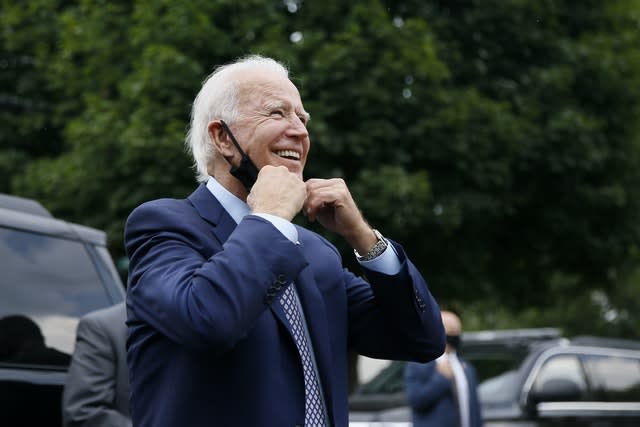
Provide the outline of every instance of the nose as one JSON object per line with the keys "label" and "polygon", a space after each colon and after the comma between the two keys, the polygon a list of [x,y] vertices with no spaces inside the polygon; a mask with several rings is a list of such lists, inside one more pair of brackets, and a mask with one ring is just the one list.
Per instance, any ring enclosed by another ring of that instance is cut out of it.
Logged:
{"label": "nose", "polygon": [[304,122],[297,115],[293,115],[292,119],[290,121],[290,125],[287,130],[287,135],[291,137],[300,138],[306,138],[309,136],[308,131]]}

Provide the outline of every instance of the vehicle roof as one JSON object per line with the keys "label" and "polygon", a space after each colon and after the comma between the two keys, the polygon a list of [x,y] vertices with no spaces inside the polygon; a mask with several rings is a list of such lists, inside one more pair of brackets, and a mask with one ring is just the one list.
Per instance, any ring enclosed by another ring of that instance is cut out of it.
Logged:
{"label": "vehicle roof", "polygon": [[84,242],[103,246],[106,245],[106,233],[97,229],[73,223],[54,218],[52,214],[38,202],[34,200],[5,194],[0,194],[0,227],[16,229],[17,230],[34,232],[72,240],[78,240]]}
{"label": "vehicle roof", "polygon": [[6,194],[0,194],[0,207],[24,213],[29,213],[35,215],[39,215],[53,218],[53,216],[42,204],[35,200]]}
{"label": "vehicle roof", "polygon": [[533,342],[542,340],[546,340],[558,338],[562,336],[561,329],[548,327],[546,328],[531,328],[515,329],[493,330],[488,330],[465,332],[462,335],[465,343],[476,343],[489,342],[493,343],[500,342]]}
{"label": "vehicle roof", "polygon": [[582,335],[570,339],[570,343],[575,346],[605,347],[610,348],[623,349],[640,350],[640,341],[627,339]]}
{"label": "vehicle roof", "polygon": [[461,354],[472,359],[484,358],[490,355],[510,354],[523,356],[531,352],[538,347],[555,344],[563,340],[560,329],[556,328],[532,328],[528,329],[494,330],[488,330],[472,332],[466,332],[462,334]]}

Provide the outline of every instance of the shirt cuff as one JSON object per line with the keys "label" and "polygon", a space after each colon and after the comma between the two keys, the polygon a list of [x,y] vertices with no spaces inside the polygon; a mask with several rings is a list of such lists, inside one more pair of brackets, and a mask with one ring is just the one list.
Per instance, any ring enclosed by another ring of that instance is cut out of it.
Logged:
{"label": "shirt cuff", "polygon": [[291,222],[284,219],[275,215],[263,213],[254,213],[251,214],[260,217],[270,222],[289,240],[294,244],[298,244],[298,233],[296,228]]}
{"label": "shirt cuff", "polygon": [[370,270],[389,275],[396,275],[401,269],[401,263],[391,243],[389,243],[385,251],[375,258],[367,261],[359,261],[360,265]]}

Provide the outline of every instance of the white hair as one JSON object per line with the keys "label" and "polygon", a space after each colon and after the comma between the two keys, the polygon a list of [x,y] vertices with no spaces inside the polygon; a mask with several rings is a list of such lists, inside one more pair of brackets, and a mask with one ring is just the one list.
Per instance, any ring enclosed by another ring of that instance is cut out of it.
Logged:
{"label": "white hair", "polygon": [[188,151],[192,154],[198,182],[204,182],[209,178],[208,169],[209,163],[215,154],[215,149],[208,133],[208,125],[212,120],[219,119],[223,120],[230,125],[238,118],[240,104],[240,83],[235,77],[238,71],[254,70],[259,69],[278,72],[288,78],[289,74],[287,67],[274,59],[257,55],[251,55],[239,59],[233,62],[217,67],[204,81],[201,88],[192,105],[190,126],[185,141]]}

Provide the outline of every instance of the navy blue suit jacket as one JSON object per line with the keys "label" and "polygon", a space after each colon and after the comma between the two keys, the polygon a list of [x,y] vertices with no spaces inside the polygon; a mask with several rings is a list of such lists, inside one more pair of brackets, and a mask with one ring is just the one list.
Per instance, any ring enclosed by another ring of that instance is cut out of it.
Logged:
{"label": "navy blue suit jacket", "polygon": [[187,200],[162,199],[146,203],[134,210],[127,221],[125,239],[130,265],[127,301],[129,333],[127,346],[131,386],[131,411],[135,427],[190,426],[292,426],[304,424],[304,386],[300,359],[278,299],[284,288],[294,281],[304,310],[332,426],[348,425],[347,350],[352,349],[371,357],[409,359],[427,361],[439,356],[443,351],[445,338],[438,307],[421,276],[398,244],[394,244],[402,265],[401,271],[393,276],[367,271],[366,275],[371,284],[344,269],[337,249],[317,234],[298,226],[299,244],[292,244],[270,222],[250,214],[237,225],[205,186],[201,185]]}
{"label": "navy blue suit jacket", "polygon": [[[407,363],[405,367],[405,383],[407,398],[412,410],[413,423],[414,427],[429,427],[433,426],[444,427],[459,427],[457,404],[453,393],[452,380],[447,378],[436,370],[436,361],[427,363]],[[470,427],[482,427],[482,420],[477,391],[477,380],[475,369],[461,358],[459,358],[464,370],[467,379],[469,391]]]}

